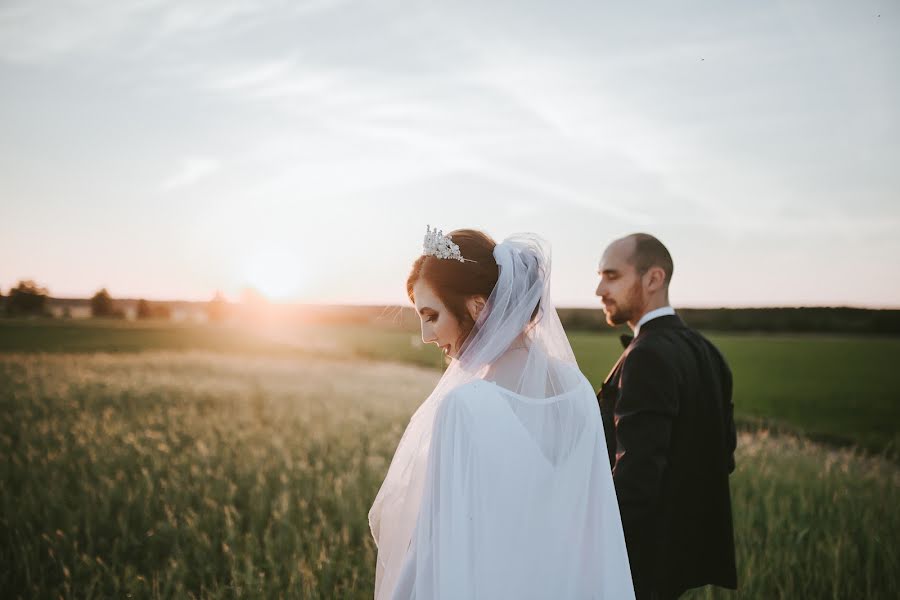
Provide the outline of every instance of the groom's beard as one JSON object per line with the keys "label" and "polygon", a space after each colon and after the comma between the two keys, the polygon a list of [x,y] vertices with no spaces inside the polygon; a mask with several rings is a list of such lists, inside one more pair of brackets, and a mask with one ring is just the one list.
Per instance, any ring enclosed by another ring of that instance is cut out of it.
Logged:
{"label": "groom's beard", "polygon": [[641,282],[637,281],[627,292],[623,304],[615,300],[608,304],[604,301],[604,307],[606,314],[608,324],[615,326],[623,324],[632,320],[634,316],[643,304],[643,300]]}

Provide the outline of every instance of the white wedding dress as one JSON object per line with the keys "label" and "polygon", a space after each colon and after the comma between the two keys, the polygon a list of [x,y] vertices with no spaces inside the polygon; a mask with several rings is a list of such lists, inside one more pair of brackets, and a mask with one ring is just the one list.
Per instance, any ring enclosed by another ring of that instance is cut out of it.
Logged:
{"label": "white wedding dress", "polygon": [[[411,419],[369,517],[379,549],[375,598],[399,600],[500,599],[629,599],[635,596],[597,401],[591,386],[578,369],[555,310],[549,302],[549,257],[538,240],[517,238],[500,243],[494,253],[501,268],[500,279],[459,360],[452,363],[434,391]],[[531,318],[539,300],[542,313],[535,326]]]}

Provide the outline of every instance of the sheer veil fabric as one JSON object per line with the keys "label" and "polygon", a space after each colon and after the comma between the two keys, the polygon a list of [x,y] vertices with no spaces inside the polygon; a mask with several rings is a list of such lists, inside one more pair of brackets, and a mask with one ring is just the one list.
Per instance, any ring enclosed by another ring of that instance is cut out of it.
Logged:
{"label": "sheer veil fabric", "polygon": [[368,516],[377,551],[375,599],[548,598],[634,598],[632,581],[601,420],[593,389],[580,371],[549,294],[550,256],[548,244],[533,234],[517,234],[496,245],[493,255],[500,269],[497,283],[467,340],[434,389],[411,417]]}

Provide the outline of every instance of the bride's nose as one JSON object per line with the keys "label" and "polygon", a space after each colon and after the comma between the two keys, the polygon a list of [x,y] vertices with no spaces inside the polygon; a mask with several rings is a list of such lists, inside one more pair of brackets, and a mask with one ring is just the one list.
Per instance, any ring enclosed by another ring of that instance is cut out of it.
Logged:
{"label": "bride's nose", "polygon": [[431,329],[423,327],[422,330],[422,340],[424,344],[432,343],[437,341],[437,337],[436,337]]}

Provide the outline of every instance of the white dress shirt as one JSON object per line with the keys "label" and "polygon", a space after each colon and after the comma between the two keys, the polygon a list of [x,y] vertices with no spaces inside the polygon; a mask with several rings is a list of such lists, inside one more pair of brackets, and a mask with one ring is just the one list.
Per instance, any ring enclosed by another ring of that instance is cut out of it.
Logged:
{"label": "white dress shirt", "polygon": [[665,306],[648,312],[642,316],[634,328],[634,336],[636,337],[639,333],[641,326],[647,322],[658,317],[671,315],[675,315],[675,311],[673,307],[669,306]]}

